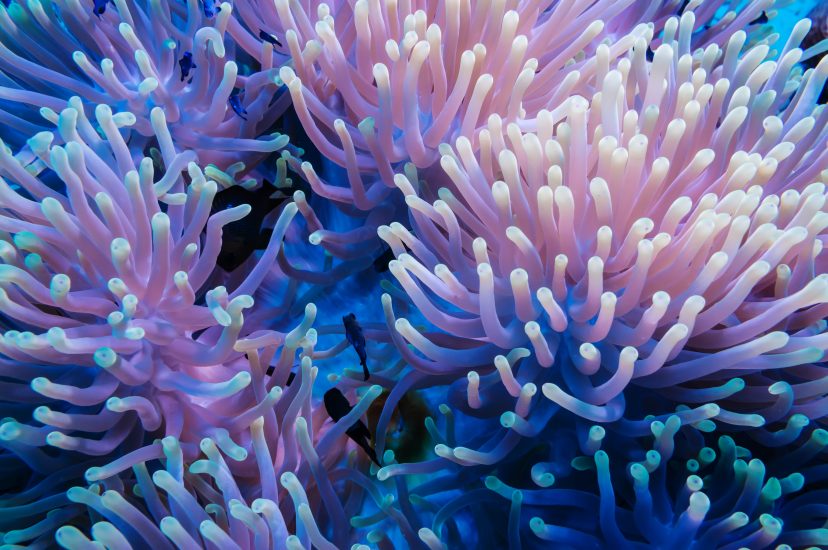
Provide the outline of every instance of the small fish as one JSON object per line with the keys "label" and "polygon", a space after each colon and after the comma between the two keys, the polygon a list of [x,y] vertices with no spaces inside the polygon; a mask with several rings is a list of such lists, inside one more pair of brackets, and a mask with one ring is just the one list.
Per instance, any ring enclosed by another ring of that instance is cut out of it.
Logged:
{"label": "small fish", "polygon": [[282,47],[282,43],[273,35],[263,30],[260,30],[258,37],[274,46]]}
{"label": "small fish", "polygon": [[217,193],[214,199],[212,207],[212,214],[231,208],[235,205],[246,204],[251,205],[251,211],[247,216],[223,227],[221,248],[217,260],[217,265],[229,274],[240,266],[257,250],[267,249],[273,229],[263,227],[266,216],[283,203],[284,199],[270,197],[273,187],[269,185],[263,185],[257,189],[248,190],[238,185],[234,185]]}
{"label": "small fish", "polygon": [[222,9],[220,7],[215,10],[214,0],[202,0],[203,10],[204,16],[209,19],[214,17],[216,13]]}
{"label": "small fish", "polygon": [[105,13],[107,5],[111,0],[94,0],[93,12],[98,18]]}
{"label": "small fish", "polygon": [[[323,398],[326,411],[332,420],[336,422],[347,415],[352,409],[351,405],[339,389],[333,388],[325,393]],[[378,460],[375,450],[370,446],[369,442],[372,438],[370,433],[366,425],[360,420],[358,420],[346,430],[346,434],[365,451],[368,456],[377,466],[381,466]]]}
{"label": "small fish", "polygon": [[357,321],[355,314],[350,313],[342,318],[345,330],[347,340],[356,351],[360,359],[360,363],[364,372],[364,380],[367,381],[370,375],[367,365],[366,340],[363,334],[362,328]]}
{"label": "small fish", "polygon": [[393,250],[387,247],[382,254],[374,260],[373,264],[373,268],[376,272],[381,273],[388,271],[388,265],[391,261],[396,259]]}
{"label": "small fish", "polygon": [[191,70],[198,67],[193,62],[193,54],[189,51],[185,51],[182,56],[182,58],[178,61],[181,71],[181,81],[184,81],[189,75]]}
{"label": "small fish", "polygon": [[244,120],[248,120],[246,116],[247,112],[244,108],[241,103],[241,99],[239,94],[231,95],[228,101],[230,105],[233,110],[238,116]]}

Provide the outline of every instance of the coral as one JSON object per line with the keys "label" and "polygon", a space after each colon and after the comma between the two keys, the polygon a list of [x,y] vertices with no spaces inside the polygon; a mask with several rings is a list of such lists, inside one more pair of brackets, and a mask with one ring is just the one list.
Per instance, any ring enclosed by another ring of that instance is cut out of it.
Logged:
{"label": "coral", "polygon": [[[233,173],[250,169],[265,156],[286,146],[286,136],[265,134],[288,105],[289,97],[279,92],[277,69],[263,56],[260,64],[236,54],[236,44],[226,36],[228,25],[233,27],[232,6],[225,2],[209,16],[196,0],[184,2],[151,2],[118,0],[101,14],[94,14],[89,3],[72,0],[60,0],[53,2],[14,2],[0,7],[0,67],[4,71],[0,81],[0,120],[7,128],[3,139],[10,141],[14,129],[23,140],[57,122],[58,114],[70,97],[77,96],[86,105],[107,104],[117,111],[130,111],[136,118],[128,141],[131,149],[141,151],[154,145],[151,113],[154,107],[162,107],[177,147],[197,150],[205,167],[209,162]],[[189,52],[191,61],[185,70],[183,61]],[[237,101],[240,112],[234,113],[233,103]]]}

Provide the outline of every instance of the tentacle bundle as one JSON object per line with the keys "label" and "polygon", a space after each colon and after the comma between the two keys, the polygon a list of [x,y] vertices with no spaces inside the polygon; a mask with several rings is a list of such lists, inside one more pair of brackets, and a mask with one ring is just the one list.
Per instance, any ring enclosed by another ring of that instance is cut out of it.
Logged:
{"label": "tentacle bundle", "polygon": [[485,416],[513,409],[518,433],[536,405],[546,400],[596,423],[667,412],[628,398],[627,387],[647,388],[672,403],[721,407],[709,416],[736,427],[758,427],[800,414],[812,419],[825,417],[824,355],[828,284],[825,261],[828,110],[815,102],[828,74],[828,58],[800,77],[790,69],[803,55],[796,42],[808,29],[802,22],[776,61],[767,60],[768,47],[761,44],[741,53],[746,34],[734,33],[723,50],[714,45],[691,52],[682,40],[660,44],[649,64],[638,51],[647,45],[643,37],[617,68],[596,77],[592,97],[572,96],[559,107],[521,125],[492,115],[477,137],[480,152],[463,136],[441,157],[445,185],[431,198],[406,174],[394,178],[411,211],[412,231],[396,223],[378,230],[397,256],[389,266],[404,292],[425,318],[447,335],[418,332],[407,319],[388,316],[401,350],[417,371],[456,377],[457,390],[467,393],[467,408]]}
{"label": "tentacle bundle", "polygon": [[[824,527],[826,509],[822,507],[812,515],[806,512],[812,503],[824,497],[824,490],[817,488],[820,480],[789,468],[766,464],[727,436],[720,436],[714,446],[698,448],[693,456],[686,449],[665,448],[678,421],[672,416],[664,424],[654,423],[655,444],[652,449],[625,464],[622,457],[600,450],[576,463],[595,479],[598,495],[589,495],[581,490],[531,488],[527,491],[512,488],[495,478],[486,479],[487,487],[514,503],[519,494],[526,505],[559,501],[563,509],[576,510],[585,506],[599,509],[598,515],[584,514],[581,526],[574,518],[566,524],[557,519],[562,509],[553,507],[528,520],[531,533],[540,540],[574,544],[583,548],[614,544],[632,548],[646,548],[655,545],[688,548],[737,548],[741,547],[782,548],[818,546],[825,544],[828,533]],[[625,506],[616,506],[619,497],[629,504]],[[817,486],[805,492],[806,482]],[[541,497],[543,491],[549,492],[545,499]]]}
{"label": "tentacle bundle", "polygon": [[[303,357],[299,373],[291,387],[274,386],[262,401],[238,417],[232,437],[223,428],[214,428],[195,448],[170,435],[153,445],[159,449],[158,460],[145,460],[132,465],[114,485],[105,473],[97,473],[90,487],[72,487],[67,492],[68,499],[83,512],[97,513],[101,519],[86,530],[67,524],[56,530],[56,541],[69,550],[97,544],[112,546],[112,541],[121,541],[124,547],[193,548],[203,547],[272,549],[289,548],[342,548],[351,538],[346,517],[357,513],[368,494],[360,485],[349,480],[354,474],[335,466],[346,461],[344,447],[329,446],[346,428],[327,423],[323,410],[312,406],[312,393],[318,370],[307,355],[309,343],[306,332],[299,345]],[[273,356],[274,346],[249,351],[251,372],[257,372],[261,361]],[[257,395],[267,389],[259,374],[260,382],[253,387]],[[348,486],[348,499],[342,498],[341,486]],[[323,456],[316,451],[328,447]]]}
{"label": "tentacle bundle", "polygon": [[[638,436],[556,416],[555,427],[536,434],[501,457],[497,469],[481,469],[480,462],[443,466],[438,470],[431,465],[387,465],[378,472],[378,477],[404,483],[423,526],[418,535],[430,548],[484,545],[493,547],[544,548],[552,544],[575,548],[602,548],[612,545],[627,548],[650,548],[654,546],[677,548],[771,548],[818,547],[826,544],[828,511],[824,504],[825,467],[809,465],[809,461],[826,449],[828,434],[819,428],[786,449],[785,459],[763,461],[734,439],[683,421],[677,414],[645,423],[649,433]],[[434,436],[450,444],[455,444],[451,417],[447,416],[442,428],[434,428]],[[457,434],[458,440],[480,440],[474,433]],[[484,445],[493,449],[476,455],[493,455],[500,446]],[[478,529],[462,529],[470,520]],[[466,449],[465,458],[475,454]]]}
{"label": "tentacle bundle", "polygon": [[359,253],[377,256],[379,246],[372,230],[404,216],[394,184],[394,170],[403,170],[422,195],[433,195],[445,177],[438,164],[449,143],[467,137],[473,155],[481,145],[478,135],[492,116],[530,130],[539,114],[558,107],[572,94],[590,94],[609,69],[636,59],[637,66],[647,65],[648,43],[673,42],[682,54],[706,45],[709,54],[720,55],[724,40],[735,30],[745,28],[748,44],[767,43],[768,27],[752,22],[770,5],[766,0],[748,2],[739,13],[716,14],[719,2],[681,4],[681,17],[668,17],[680,7],[674,2],[489,3],[361,2],[314,6],[282,0],[253,12],[242,10],[241,16],[248,27],[283,28],[284,48],[292,58],[279,72],[307,135],[324,156],[345,169],[343,174],[317,172],[309,162],[294,165],[315,193],[355,220],[356,230],[337,231],[309,218],[320,227],[311,241],[337,257],[351,258]]}
{"label": "tentacle bundle", "polygon": [[[242,357],[244,343],[238,339],[256,328],[245,325],[244,312],[254,305],[253,296],[275,261],[288,225],[297,211],[293,202],[283,207],[268,246],[255,265],[231,287],[207,287],[220,249],[222,227],[247,215],[250,205],[241,205],[209,215],[217,184],[205,176],[193,151],[176,151],[159,107],[151,114],[167,167],[159,173],[150,157],[134,160],[118,127],[132,125],[134,116],[98,106],[95,119],[106,139],[95,132],[83,111],[69,106],[59,114],[57,135],[43,131],[29,140],[28,148],[14,157],[4,144],[0,153],[0,258],[0,310],[5,331],[0,338],[3,384],[0,444],[7,452],[2,456],[11,469],[18,460],[42,479],[43,488],[60,486],[91,464],[103,464],[120,455],[113,464],[85,471],[90,482],[130,467],[132,463],[159,457],[159,446],[144,447],[155,437],[170,437],[192,446],[207,434],[216,433],[220,445],[231,441],[255,419],[247,412],[257,402],[273,402],[279,395],[252,391],[254,375]],[[292,356],[298,344],[285,344],[286,335],[269,330],[269,342]],[[17,515],[3,513],[3,529],[17,524]],[[43,514],[52,508],[35,505],[19,513]],[[41,498],[40,488],[11,499]],[[316,310],[311,303],[307,312],[311,322]],[[9,478],[11,485],[24,480]]]}
{"label": "tentacle bundle", "polygon": [[[230,3],[217,6],[215,16],[207,18],[197,1],[115,2],[101,16],[92,13],[92,2],[58,0],[54,2],[14,2],[0,7],[0,62],[4,73],[0,80],[0,121],[10,130],[17,130],[25,139],[55,122],[67,99],[77,95],[86,105],[107,104],[117,111],[129,111],[137,117],[131,129],[138,141],[130,140],[131,149],[153,146],[154,129],[150,114],[155,106],[163,109],[177,147],[198,150],[203,164],[214,163],[223,169],[241,160],[251,167],[286,144],[286,136],[264,135],[287,106],[288,95],[277,96],[278,68],[250,62],[238,53],[234,42],[227,37],[227,29],[233,19]],[[193,69],[184,74],[179,62],[188,51],[192,56]],[[236,115],[227,101],[238,93],[243,116]]]}
{"label": "tentacle bundle", "polygon": [[[688,6],[680,20],[666,18],[678,7],[672,2],[471,2],[386,2],[363,0],[331,7],[321,3],[315,14],[300,3],[275,2],[293,62],[279,72],[291,94],[295,108],[315,145],[329,158],[349,170],[350,195],[358,207],[368,209],[382,192],[370,186],[366,194],[358,172],[375,171],[386,186],[392,186],[391,170],[408,161],[422,170],[439,162],[442,144],[464,137],[476,144],[478,132],[492,114],[518,124],[535,118],[540,111],[557,106],[570,95],[590,93],[595,79],[601,79],[609,66],[614,66],[641,41],[649,42],[664,24],[666,39],[675,36],[684,49],[720,44],[729,29],[745,28],[770,2],[749,2],[738,16],[734,12],[713,22],[718,2]],[[644,47],[637,47],[643,65]],[[700,31],[693,33],[693,23],[699,23]]]}

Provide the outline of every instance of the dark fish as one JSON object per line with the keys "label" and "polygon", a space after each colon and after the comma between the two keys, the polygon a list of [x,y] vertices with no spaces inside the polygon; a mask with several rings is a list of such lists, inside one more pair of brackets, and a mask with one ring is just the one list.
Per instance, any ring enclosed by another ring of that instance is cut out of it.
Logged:
{"label": "dark fish", "polygon": [[202,0],[203,10],[204,16],[207,18],[212,18],[215,16],[216,12],[220,11],[220,7],[215,10],[214,0]]}
{"label": "dark fish", "polygon": [[758,24],[763,24],[768,23],[769,19],[764,11],[758,16],[758,17],[749,23],[749,25]]}
{"label": "dark fish", "polygon": [[259,38],[273,45],[273,46],[277,46],[281,47],[282,43],[273,35],[261,29],[259,33]]}
{"label": "dark fish", "polygon": [[182,58],[178,61],[181,71],[181,81],[184,81],[189,75],[191,70],[198,67],[193,62],[193,54],[189,51],[185,51],[182,56]]}
{"label": "dark fish", "polygon": [[355,314],[350,313],[342,318],[345,330],[347,340],[355,350],[359,356],[360,362],[364,372],[364,380],[368,380],[370,374],[367,365],[366,340],[363,334],[362,328],[357,321]]}
{"label": "dark fish", "polygon": [[111,0],[93,0],[94,2],[93,8],[93,12],[98,18],[105,13],[107,5]]}
{"label": "dark fish", "polygon": [[247,112],[244,108],[241,103],[241,99],[239,94],[234,94],[230,96],[228,101],[230,105],[233,110],[238,116],[244,120],[248,120],[246,116]]}
{"label": "dark fish", "polygon": [[[328,414],[334,422],[338,421],[349,413],[352,409],[351,405],[339,389],[333,388],[324,393],[324,402],[325,408]],[[376,453],[369,443],[372,438],[367,426],[360,420],[358,420],[346,430],[346,434],[365,451],[368,456],[377,466],[381,466],[378,460]]]}
{"label": "dark fish", "polygon": [[382,273],[388,270],[388,265],[395,257],[393,250],[387,247],[384,251],[379,257],[374,260],[373,264],[373,268],[377,273]]}
{"label": "dark fish", "polygon": [[257,189],[248,190],[236,185],[220,191],[215,196],[212,207],[214,213],[243,204],[251,205],[251,211],[247,216],[224,227],[222,231],[222,244],[217,261],[217,265],[227,272],[232,272],[248,259],[255,250],[266,249],[273,229],[262,227],[265,216],[277,208],[283,203],[285,199],[271,197],[274,188],[268,184],[264,184]]}

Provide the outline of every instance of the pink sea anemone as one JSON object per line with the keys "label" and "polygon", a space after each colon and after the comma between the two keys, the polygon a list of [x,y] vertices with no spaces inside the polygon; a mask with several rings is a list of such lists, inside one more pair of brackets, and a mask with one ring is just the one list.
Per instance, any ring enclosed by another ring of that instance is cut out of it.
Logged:
{"label": "pink sea anemone", "polygon": [[314,193],[354,220],[350,229],[335,228],[315,215],[310,205],[302,210],[313,229],[312,242],[336,257],[352,261],[379,256],[384,249],[373,231],[380,225],[404,217],[393,183],[395,171],[404,170],[409,178],[433,192],[442,176],[438,161],[450,143],[462,136],[469,138],[475,152],[479,146],[477,135],[492,114],[528,130],[539,112],[565,100],[571,94],[594,94],[596,78],[634,54],[642,64],[649,54],[648,45],[674,41],[683,53],[709,44],[708,55],[718,55],[723,42],[733,29],[745,27],[749,44],[768,42],[766,26],[750,23],[770,4],[766,1],[750,2],[742,12],[715,16],[719,2],[686,4],[677,18],[678,2],[629,3],[625,2],[522,3],[517,5],[461,2],[385,4],[363,0],[354,4],[319,5],[316,11],[302,3],[276,2],[274,14],[262,6],[253,20],[242,14],[247,26],[283,27],[285,45],[293,61],[279,70],[304,129],[322,155],[345,169],[317,171],[311,163],[291,158],[291,166],[309,184]]}
{"label": "pink sea anemone", "polygon": [[[771,4],[767,1],[751,2],[738,16],[732,12],[703,30],[701,24],[711,21],[720,2],[689,2],[680,18],[668,18],[678,7],[678,2],[475,2],[384,2],[364,0],[331,6],[322,3],[315,12],[299,3],[275,2],[293,62],[279,71],[306,131],[322,153],[348,170],[349,190],[316,183],[315,189],[336,201],[349,201],[367,211],[385,200],[396,168],[409,161],[420,170],[434,165],[444,153],[440,146],[465,136],[476,146],[476,135],[492,114],[523,127],[541,111],[559,104],[571,94],[590,95],[605,73],[635,48],[642,65],[647,45],[663,27],[665,41],[677,40],[683,53],[699,46],[722,44],[730,29],[743,28]],[[361,173],[376,173],[365,182]]]}
{"label": "pink sea anemone", "polygon": [[[473,139],[462,135],[440,160],[445,176],[426,185],[402,174],[394,177],[410,208],[413,232],[396,223],[379,229],[398,259],[389,265],[405,294],[439,333],[426,333],[388,311],[400,350],[416,371],[433,376],[456,376],[465,396],[463,408],[474,416],[504,413],[502,424],[526,436],[543,427],[531,414],[542,399],[595,422],[613,422],[637,414],[638,400],[627,402],[628,388],[644,388],[669,402],[699,407],[680,413],[742,427],[826,417],[825,367],[819,363],[828,345],[825,318],[828,305],[828,273],[823,251],[828,219],[826,208],[828,109],[815,101],[828,75],[828,58],[800,78],[789,76],[803,53],[797,46],[808,26],[801,22],[776,61],[768,59],[769,47],[761,44],[741,52],[747,35],[735,32],[723,50],[714,44],[692,53],[682,37],[657,47],[652,64],[645,61],[646,39],[640,38],[628,56],[596,73],[591,96],[574,96],[531,120],[511,122],[495,114]],[[461,463],[478,461],[475,452],[441,453]]]}

